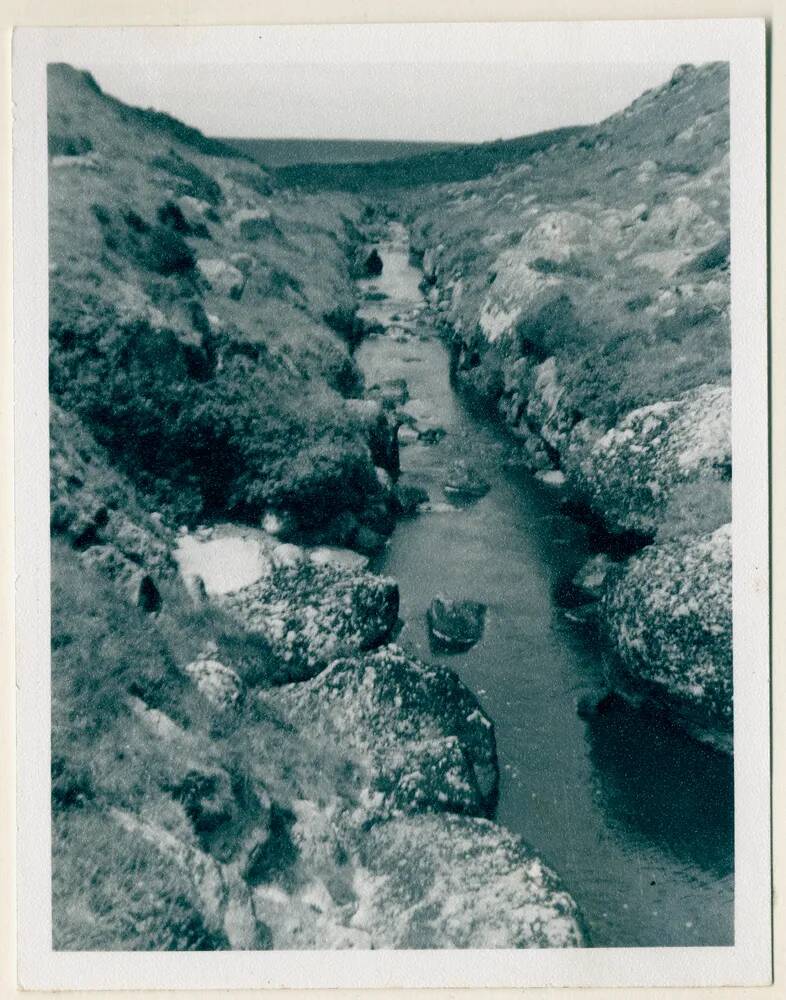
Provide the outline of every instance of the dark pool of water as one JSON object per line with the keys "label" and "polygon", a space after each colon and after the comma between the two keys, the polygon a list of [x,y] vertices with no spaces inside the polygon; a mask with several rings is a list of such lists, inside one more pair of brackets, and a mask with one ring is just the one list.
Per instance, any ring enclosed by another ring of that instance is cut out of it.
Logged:
{"label": "dark pool of water", "polygon": [[450,387],[447,350],[421,317],[413,320],[410,340],[395,332],[400,320],[422,304],[417,270],[409,265],[405,232],[395,225],[381,249],[384,273],[365,287],[388,296],[366,304],[365,311],[395,331],[366,341],[357,353],[368,383],[387,377],[405,377],[412,397],[424,401],[448,433],[436,446],[414,443],[402,448],[402,478],[426,487],[433,501],[442,502],[446,469],[457,456],[475,463],[493,486],[486,497],[465,509],[421,514],[400,522],[376,568],[397,578],[401,591],[402,643],[425,659],[431,658],[424,612],[435,594],[480,600],[489,607],[485,637],[469,652],[442,658],[474,690],[495,723],[501,774],[498,820],[523,838],[559,875],[578,903],[594,946],[724,945],[733,943],[733,794],[731,761],[691,741],[662,721],[620,705],[595,719],[582,720],[575,711],[579,695],[603,689],[602,649],[593,634],[570,621],[552,599],[556,584],[570,577],[590,552],[585,529],[560,512],[558,493],[526,473],[504,468],[505,439],[489,422],[473,414]]}

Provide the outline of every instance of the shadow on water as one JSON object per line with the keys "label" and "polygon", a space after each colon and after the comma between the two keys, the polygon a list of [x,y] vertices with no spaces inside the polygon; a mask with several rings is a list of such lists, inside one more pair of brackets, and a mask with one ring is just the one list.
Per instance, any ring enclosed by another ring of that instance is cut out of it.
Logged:
{"label": "shadow on water", "polygon": [[734,819],[733,764],[732,759],[686,737],[657,714],[631,708],[619,699],[610,699],[608,705],[586,723],[589,752],[598,804],[604,813],[610,826],[671,854],[682,863],[696,866],[719,877],[729,876],[733,870]]}

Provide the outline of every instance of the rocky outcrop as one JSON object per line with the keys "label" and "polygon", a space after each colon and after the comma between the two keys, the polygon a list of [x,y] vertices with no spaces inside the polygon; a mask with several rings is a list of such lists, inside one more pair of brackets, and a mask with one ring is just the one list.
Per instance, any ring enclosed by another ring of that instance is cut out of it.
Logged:
{"label": "rocky outcrop", "polygon": [[519,841],[505,830],[482,819],[455,816],[441,817],[423,815],[402,817],[373,828],[363,842],[361,856],[368,874],[362,881],[360,906],[352,922],[368,930],[380,947],[427,949],[432,948],[499,948],[574,947],[584,943],[574,902],[559,884],[554,874]]}
{"label": "rocky outcrop", "polygon": [[358,758],[370,790],[369,808],[377,817],[391,812],[432,810],[481,814],[489,812],[496,798],[498,776],[493,726],[470,691],[462,685],[453,671],[416,660],[392,644],[366,656],[338,659],[310,682],[292,686],[272,698],[305,726],[330,733]]}
{"label": "rocky outcrop", "polygon": [[612,681],[631,697],[665,708],[696,736],[726,750],[731,749],[733,710],[731,586],[731,525],[726,525],[691,542],[676,541],[650,547],[613,573],[601,599],[609,634],[622,666]]}
{"label": "rocky outcrop", "polygon": [[[687,513],[675,509],[689,489],[698,494],[703,486],[703,510],[695,512],[697,517],[704,517],[708,529],[717,527],[730,517],[731,440],[731,392],[728,386],[705,385],[677,397],[634,410],[587,448],[582,441],[566,449],[566,468],[574,483],[594,508],[603,511],[607,523],[616,529],[654,536],[662,526],[676,534],[682,527],[674,523]],[[703,533],[690,524],[688,534]]]}
{"label": "rocky outcrop", "polygon": [[397,622],[399,597],[397,584],[390,579],[329,564],[318,564],[308,560],[291,563],[271,563],[266,573],[253,584],[218,598],[219,603],[247,628],[262,634],[285,665],[289,680],[303,680],[323,670],[331,660],[356,650],[370,649],[383,643],[389,638]]}

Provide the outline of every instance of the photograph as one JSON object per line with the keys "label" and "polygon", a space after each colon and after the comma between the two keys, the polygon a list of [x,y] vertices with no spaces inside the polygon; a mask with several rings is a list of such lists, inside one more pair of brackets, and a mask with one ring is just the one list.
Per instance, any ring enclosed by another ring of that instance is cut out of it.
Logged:
{"label": "photograph", "polygon": [[[16,398],[37,383],[16,430],[31,434],[30,505],[16,503],[35,544],[16,555],[30,598],[27,704],[38,769],[27,791],[43,831],[23,853],[48,895],[40,913],[52,958],[77,971],[89,954],[179,953],[282,953],[332,953],[330,969],[347,966],[349,952],[381,952],[404,968],[407,953],[490,953],[572,953],[650,949],[652,978],[669,948],[686,967],[743,949],[761,976],[768,956],[768,768],[766,306],[763,101],[745,121],[734,111],[733,89],[751,71],[750,103],[764,92],[761,22],[691,22],[633,23],[654,44],[625,48],[623,25],[552,25],[547,46],[523,25],[425,25],[258,29],[204,29],[191,45],[179,29],[31,30],[14,50],[38,89],[14,124],[34,171],[15,195],[16,223],[42,183],[16,262],[37,305],[16,372]],[[455,27],[457,46],[430,39]],[[743,914],[758,907],[758,931]]]}

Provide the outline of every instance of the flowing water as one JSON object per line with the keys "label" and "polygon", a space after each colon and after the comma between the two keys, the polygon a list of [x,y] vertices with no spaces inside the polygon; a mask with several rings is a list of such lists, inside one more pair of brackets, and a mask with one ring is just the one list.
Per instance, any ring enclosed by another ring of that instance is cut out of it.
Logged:
{"label": "flowing water", "polygon": [[[552,598],[555,586],[572,575],[591,552],[584,529],[560,512],[556,491],[523,471],[505,468],[503,435],[459,399],[450,384],[447,351],[424,315],[419,273],[410,263],[405,229],[395,223],[378,249],[385,265],[380,277],[360,283],[366,297],[362,315],[381,321],[386,333],[366,339],[356,354],[368,385],[385,378],[405,378],[416,408],[448,431],[438,444],[411,443],[401,449],[402,480],[426,487],[435,510],[401,520],[375,568],[399,580],[404,627],[399,641],[425,659],[431,658],[424,612],[436,594],[478,600],[488,605],[485,636],[470,652],[442,657],[476,694],[495,723],[501,775],[498,821],[522,837],[557,872],[581,908],[593,946],[724,945],[733,942],[733,794],[731,761],[687,739],[664,722],[620,706],[587,721],[576,715],[577,697],[603,688],[601,646],[589,631],[570,621]],[[492,487],[487,496],[469,507],[448,510],[442,490],[448,467],[459,456],[477,465]]]}

